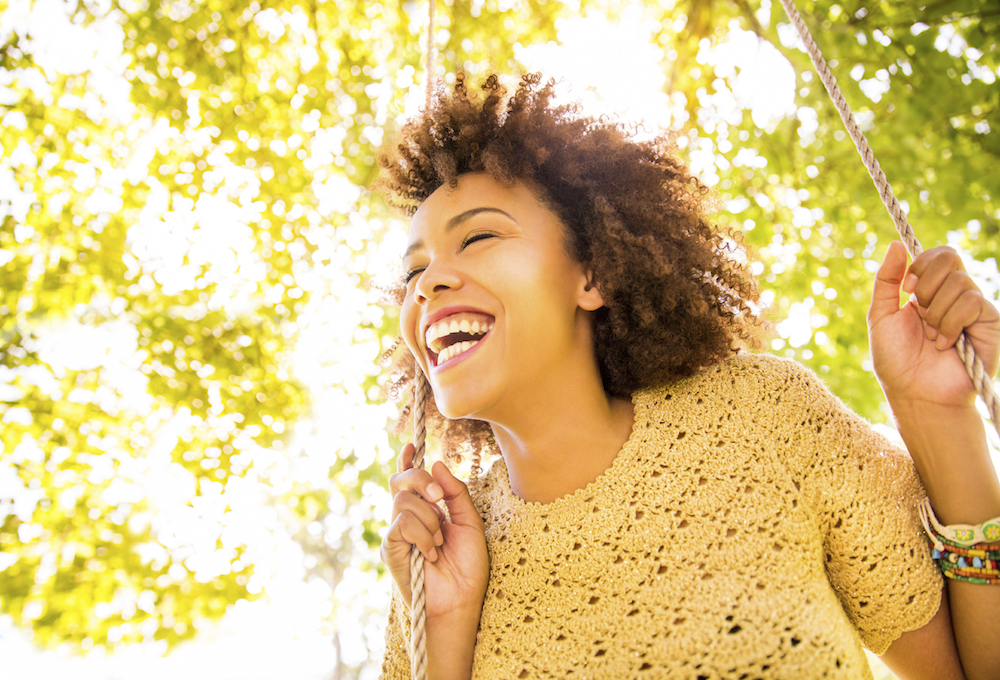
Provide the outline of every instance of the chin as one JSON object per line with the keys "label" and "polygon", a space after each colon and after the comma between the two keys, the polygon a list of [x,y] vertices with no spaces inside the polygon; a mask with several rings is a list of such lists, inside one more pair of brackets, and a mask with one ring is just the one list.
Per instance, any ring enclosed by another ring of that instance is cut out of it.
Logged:
{"label": "chin", "polygon": [[472,394],[458,395],[449,390],[450,394],[442,394],[440,390],[435,393],[435,404],[441,415],[450,420],[456,420],[470,418],[480,420],[485,419],[480,415],[484,405],[483,394],[481,390],[477,390]]}
{"label": "chin", "polygon": [[471,417],[470,411],[462,408],[452,400],[446,399],[440,399],[435,395],[435,403],[441,415],[450,420],[456,420]]}

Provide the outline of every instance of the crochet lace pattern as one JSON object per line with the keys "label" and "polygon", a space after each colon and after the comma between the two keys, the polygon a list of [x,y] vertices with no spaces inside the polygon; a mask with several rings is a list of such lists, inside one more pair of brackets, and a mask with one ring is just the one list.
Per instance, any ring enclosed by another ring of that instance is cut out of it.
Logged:
{"label": "crochet lace pattern", "polygon": [[[670,386],[636,392],[633,431],[612,465],[590,485],[548,504],[524,502],[512,492],[504,463],[498,458],[472,495],[484,520],[491,567],[475,651],[474,678],[671,678],[701,680],[720,678],[872,678],[862,646],[880,655],[901,633],[923,627],[938,610],[943,585],[921,529],[917,506],[925,494],[910,457],[881,436],[836,398],[814,373],[794,362],[766,355],[739,355]],[[409,612],[395,591],[387,629],[382,678],[408,679]]]}

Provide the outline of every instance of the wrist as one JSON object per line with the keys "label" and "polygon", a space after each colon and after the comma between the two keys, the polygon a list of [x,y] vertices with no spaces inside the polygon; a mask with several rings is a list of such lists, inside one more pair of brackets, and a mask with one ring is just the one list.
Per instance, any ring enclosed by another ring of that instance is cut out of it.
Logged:
{"label": "wrist", "polygon": [[952,468],[981,459],[986,461],[990,459],[983,420],[974,406],[944,406],[929,404],[925,402],[908,402],[904,404],[890,404],[894,423],[914,461],[937,474],[942,472],[941,467]]}
{"label": "wrist", "polygon": [[428,625],[447,627],[455,627],[456,630],[464,630],[470,628],[478,629],[481,616],[482,607],[481,606],[459,609],[454,609],[447,612],[427,617]]}
{"label": "wrist", "polygon": [[428,677],[437,680],[465,680],[471,677],[480,620],[480,609],[474,612],[470,610],[455,610],[427,619],[426,625],[428,664]]}
{"label": "wrist", "polygon": [[[972,401],[966,404],[943,405],[921,400],[904,400],[887,398],[895,427],[906,442],[912,454],[917,454],[912,445],[924,440],[934,451],[945,439],[958,435],[965,445],[971,444],[970,439],[985,442],[985,430],[982,418]],[[926,448],[917,444],[917,449]]]}
{"label": "wrist", "polygon": [[965,406],[948,406],[932,405],[925,402],[909,402],[902,404],[892,404],[894,421],[914,462],[937,516],[945,524],[975,524],[996,516],[1000,510],[1000,482],[989,451],[983,419],[973,405]]}
{"label": "wrist", "polygon": [[956,419],[961,420],[972,418],[981,419],[975,405],[975,393],[969,398],[956,403],[945,404],[930,399],[901,395],[882,389],[894,418],[902,423],[935,421]]}

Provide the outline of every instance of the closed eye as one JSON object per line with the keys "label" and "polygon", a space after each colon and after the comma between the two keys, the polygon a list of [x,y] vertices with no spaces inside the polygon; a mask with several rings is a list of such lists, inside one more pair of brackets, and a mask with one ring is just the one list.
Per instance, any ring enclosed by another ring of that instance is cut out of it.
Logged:
{"label": "closed eye", "polygon": [[[490,232],[476,232],[466,237],[461,244],[462,250],[476,241],[497,237],[497,234]],[[422,267],[416,267],[406,272],[402,279],[403,286],[407,285],[418,275],[425,269]]]}
{"label": "closed eye", "polygon": [[463,249],[474,242],[498,236],[497,234],[490,232],[476,232],[466,237],[462,244]]}

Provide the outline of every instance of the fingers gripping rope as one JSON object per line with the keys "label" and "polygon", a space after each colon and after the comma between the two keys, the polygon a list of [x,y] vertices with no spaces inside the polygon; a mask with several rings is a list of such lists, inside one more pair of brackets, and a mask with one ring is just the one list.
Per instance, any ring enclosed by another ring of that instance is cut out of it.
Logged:
{"label": "fingers gripping rope", "polygon": [[[863,161],[911,257],[916,257],[923,250],[880,165],[874,155],[863,132],[854,121],[851,111],[821,53],[798,12],[792,0],[780,0],[781,3],[803,42],[815,68],[837,110]],[[995,429],[1000,435],[1000,403],[993,389],[992,378],[986,372],[981,360],[975,353],[972,345],[964,331],[956,343],[956,349],[978,393],[985,403]]]}

